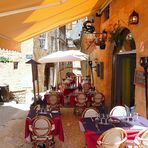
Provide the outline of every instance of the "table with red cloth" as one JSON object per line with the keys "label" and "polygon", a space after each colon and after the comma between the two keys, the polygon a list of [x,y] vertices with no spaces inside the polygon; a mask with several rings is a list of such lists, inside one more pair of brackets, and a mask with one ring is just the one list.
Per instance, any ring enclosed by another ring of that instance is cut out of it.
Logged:
{"label": "table with red cloth", "polygon": [[[75,93],[71,94],[69,98],[70,98],[70,106],[73,107],[74,107],[76,103],[75,99],[77,92],[73,92]],[[91,104],[92,100],[92,93],[87,93],[85,94],[88,100],[86,101]]]}
{"label": "table with red cloth", "polygon": [[[54,128],[53,134],[56,136],[58,136],[60,141],[64,141],[64,135],[62,123],[61,116],[60,117],[59,113],[48,113],[48,114],[47,116],[52,120],[55,125],[55,130]],[[30,134],[31,134],[29,129],[29,125],[31,125],[32,120],[36,115],[36,111],[35,109],[31,109],[28,114],[27,119],[26,117],[25,128],[25,137],[26,141],[31,142],[31,139]]]}
{"label": "table with red cloth", "polygon": [[120,125],[118,122],[118,125],[114,126],[110,124],[99,124],[99,130],[96,126],[96,122],[95,118],[84,118],[79,121],[80,129],[84,132],[86,143],[88,148],[96,148],[96,144],[97,140],[102,133],[111,128],[116,127],[120,127],[124,129],[127,133],[127,138],[130,143],[133,142],[133,141],[135,137],[138,133],[141,130],[147,127],[148,127],[148,120],[143,117],[139,116],[137,120],[135,116],[132,121],[129,121],[121,120]]}
{"label": "table with red cloth", "polygon": [[[60,100],[60,103],[63,107],[64,105],[64,94],[61,92],[57,92],[58,95]],[[44,100],[48,99],[49,95],[48,93],[44,95]]]}
{"label": "table with red cloth", "polygon": [[65,88],[63,92],[64,96],[68,96],[72,94],[77,88],[78,87],[69,87]]}

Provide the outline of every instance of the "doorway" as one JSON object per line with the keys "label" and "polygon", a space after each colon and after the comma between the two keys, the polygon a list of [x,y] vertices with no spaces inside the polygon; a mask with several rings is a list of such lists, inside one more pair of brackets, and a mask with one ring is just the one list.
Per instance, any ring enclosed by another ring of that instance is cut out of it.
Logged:
{"label": "doorway", "polygon": [[134,79],[136,64],[136,46],[135,41],[132,35],[132,34],[128,28],[121,28],[120,36],[121,36],[122,41],[122,45],[120,48],[114,47],[112,62],[112,106],[121,105],[134,106],[135,104],[135,90]]}
{"label": "doorway", "polygon": [[136,55],[135,53],[132,53],[128,54],[115,54],[113,57],[114,64],[113,65],[113,73],[114,73],[112,81],[112,99],[113,99],[112,103],[113,106],[120,105],[134,106],[135,102],[135,92],[134,77],[136,65]]}

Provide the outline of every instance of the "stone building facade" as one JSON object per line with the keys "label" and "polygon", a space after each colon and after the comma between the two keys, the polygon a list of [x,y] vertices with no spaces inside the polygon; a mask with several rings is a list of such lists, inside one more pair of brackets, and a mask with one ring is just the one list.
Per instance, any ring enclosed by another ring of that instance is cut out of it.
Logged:
{"label": "stone building facade", "polygon": [[[24,63],[31,58],[32,58],[33,50],[33,39],[31,39],[21,43],[21,52],[9,51],[10,50],[0,49],[0,57],[5,57],[3,58],[9,59],[9,62],[3,63],[2,61],[0,64],[1,69],[0,74],[0,85],[3,86],[8,86],[10,92],[11,91],[15,96],[15,98],[18,102],[23,103],[25,102],[25,93],[32,90],[32,76],[31,65]],[[9,97],[8,94],[3,94],[6,96],[4,97]]]}
{"label": "stone building facade", "polygon": [[[31,65],[25,63],[31,59],[38,61],[38,59],[53,52],[55,52],[59,50],[65,50],[66,44],[65,27],[61,27],[42,34],[31,39],[25,41],[21,43],[21,52],[10,51],[8,50],[2,49],[0,50],[0,54],[2,58],[9,59],[10,62],[4,63],[0,62],[1,71],[0,72],[0,85],[3,86],[5,85],[9,87],[9,91],[13,92],[14,95],[15,93],[15,98],[19,103],[23,103],[27,101],[31,101],[26,99],[26,94],[27,92],[31,93],[33,92],[32,73]],[[50,84],[54,86],[57,82],[56,80],[59,76],[59,65],[56,63],[52,63],[48,64],[39,64],[38,67],[39,87],[39,91],[42,92],[48,89],[49,89]]]}
{"label": "stone building facade", "polygon": [[[42,34],[34,38],[34,49],[33,56],[36,61],[42,57],[54,52],[61,50],[65,50],[66,48],[66,29],[64,25],[63,27],[57,28],[50,31]],[[39,85],[39,87],[40,91],[44,91],[50,88],[51,84],[53,86],[56,86],[58,82],[59,80],[60,82],[59,68],[59,64],[57,63],[49,63],[47,64],[39,64],[38,67]]]}

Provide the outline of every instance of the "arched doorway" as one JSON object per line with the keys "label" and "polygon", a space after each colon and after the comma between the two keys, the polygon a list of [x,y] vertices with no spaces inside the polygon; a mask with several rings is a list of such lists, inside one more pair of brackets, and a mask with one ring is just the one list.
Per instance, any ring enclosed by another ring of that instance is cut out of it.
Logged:
{"label": "arched doorway", "polygon": [[114,47],[112,63],[112,106],[121,105],[125,105],[125,104],[129,106],[134,106],[135,102],[135,92],[134,77],[136,65],[136,54],[135,50],[136,48],[135,41],[129,29],[127,28],[121,28],[120,31],[121,41],[121,45],[123,46],[118,47]]}

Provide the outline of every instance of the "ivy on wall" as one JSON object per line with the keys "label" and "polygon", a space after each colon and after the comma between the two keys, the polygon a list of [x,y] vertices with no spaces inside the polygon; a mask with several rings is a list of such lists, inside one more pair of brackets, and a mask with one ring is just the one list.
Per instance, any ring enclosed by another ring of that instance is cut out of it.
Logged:
{"label": "ivy on wall", "polygon": [[5,63],[6,63],[10,62],[9,58],[4,57],[0,57],[0,62]]}

